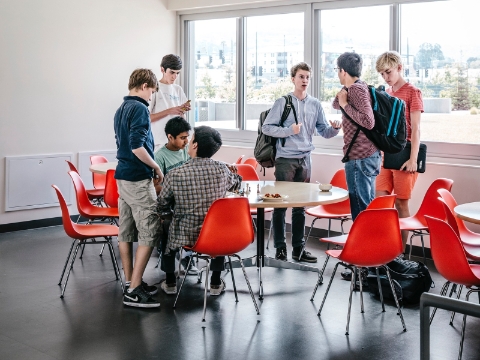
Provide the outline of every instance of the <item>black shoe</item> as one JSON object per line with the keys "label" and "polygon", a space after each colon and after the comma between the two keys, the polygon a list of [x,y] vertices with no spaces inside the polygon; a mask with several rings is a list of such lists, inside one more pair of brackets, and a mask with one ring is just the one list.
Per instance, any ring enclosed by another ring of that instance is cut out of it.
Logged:
{"label": "black shoe", "polygon": [[152,298],[143,288],[143,286],[139,286],[130,292],[125,291],[123,300],[123,304],[127,305],[127,306],[147,308],[160,307],[160,303]]}
{"label": "black shoe", "polygon": [[276,251],[275,259],[281,260],[283,261],[287,261],[287,254],[286,247],[279,247],[281,248],[277,248]]}
{"label": "black shoe", "polygon": [[[155,295],[158,291],[157,287],[152,285],[153,286],[148,285],[147,283],[142,280],[142,281],[141,285],[146,292],[150,295]],[[128,284],[125,284],[125,290],[128,290],[130,286],[129,282]]]}
{"label": "black shoe", "polygon": [[309,252],[305,250],[304,250],[300,259],[300,254],[303,248],[305,247],[300,246],[298,247],[294,247],[292,253],[292,258],[298,261],[302,261],[312,263],[316,263],[318,258],[314,256]]}
{"label": "black shoe", "polygon": [[345,270],[347,271],[341,272],[341,275],[342,279],[343,279],[347,281],[351,281],[352,273],[350,270]]}

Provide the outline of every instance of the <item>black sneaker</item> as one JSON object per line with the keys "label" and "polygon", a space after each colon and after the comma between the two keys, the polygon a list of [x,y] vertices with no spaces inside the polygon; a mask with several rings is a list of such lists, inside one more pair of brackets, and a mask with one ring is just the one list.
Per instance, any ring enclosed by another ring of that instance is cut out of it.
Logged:
{"label": "black sneaker", "polygon": [[277,248],[276,251],[275,259],[281,260],[283,261],[287,261],[287,254],[286,247],[279,247],[281,248]]}
{"label": "black sneaker", "polygon": [[300,254],[303,247],[299,246],[301,247],[294,247],[292,253],[292,258],[298,261],[302,261],[312,263],[316,263],[317,261],[317,257],[314,256],[309,252],[305,250],[303,252],[300,259]]}
{"label": "black sneaker", "polygon": [[[146,292],[150,295],[155,295],[158,291],[157,287],[152,285],[153,286],[148,285],[147,283],[142,280],[142,281],[141,285]],[[130,283],[126,284],[125,285],[125,290],[128,290],[130,286]]]}
{"label": "black sneaker", "polygon": [[128,306],[146,308],[160,307],[160,303],[152,298],[143,288],[143,286],[139,286],[130,292],[125,291],[123,300],[123,304]]}

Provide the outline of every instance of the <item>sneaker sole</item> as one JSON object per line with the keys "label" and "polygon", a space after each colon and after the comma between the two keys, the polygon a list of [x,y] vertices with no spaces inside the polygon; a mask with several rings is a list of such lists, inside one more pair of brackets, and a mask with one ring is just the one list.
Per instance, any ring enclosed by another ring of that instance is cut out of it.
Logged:
{"label": "sneaker sole", "polygon": [[306,259],[302,258],[300,261],[298,256],[292,256],[293,259],[298,261],[300,262],[317,263],[317,259]]}
{"label": "sneaker sole", "polygon": [[135,303],[131,302],[123,301],[123,304],[127,306],[143,308],[153,308],[160,307],[160,303],[151,304],[139,303]]}
{"label": "sneaker sole", "polygon": [[175,295],[177,294],[177,290],[171,291],[173,290],[168,290],[162,289],[165,294],[170,295]]}
{"label": "sneaker sole", "polygon": [[223,288],[219,289],[212,289],[210,286],[210,295],[213,296],[218,296],[224,293],[226,289],[226,285],[222,278],[221,280],[222,284],[223,284]]}

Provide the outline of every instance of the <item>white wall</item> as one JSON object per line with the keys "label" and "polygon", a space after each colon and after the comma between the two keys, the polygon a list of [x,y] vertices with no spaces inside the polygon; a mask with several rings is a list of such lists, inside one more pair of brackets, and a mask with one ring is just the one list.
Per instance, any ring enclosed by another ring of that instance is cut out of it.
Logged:
{"label": "white wall", "polygon": [[113,126],[113,115],[127,93],[129,75],[135,68],[143,67],[151,68],[160,76],[159,64],[163,55],[176,52],[177,37],[175,12],[166,9],[167,0],[84,0],[80,1],[66,0],[0,0],[0,216],[0,224],[61,216],[58,207],[5,213],[5,156],[29,155],[57,153],[73,153],[75,159],[79,151],[98,151],[115,149]]}

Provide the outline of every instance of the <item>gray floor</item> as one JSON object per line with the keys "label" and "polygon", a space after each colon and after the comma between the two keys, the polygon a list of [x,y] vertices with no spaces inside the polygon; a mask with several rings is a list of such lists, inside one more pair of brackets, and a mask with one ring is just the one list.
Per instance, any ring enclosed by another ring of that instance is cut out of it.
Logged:
{"label": "gray floor", "polygon": [[[156,296],[162,304],[160,309],[146,310],[123,307],[120,285],[116,280],[109,256],[99,257],[100,245],[87,247],[83,260],[76,263],[63,300],[59,298],[60,288],[57,283],[70,243],[61,226],[0,234],[0,359],[187,359],[419,359],[419,307],[406,306],[403,310],[408,331],[403,334],[400,320],[392,303],[388,304],[386,313],[382,313],[379,301],[367,292],[365,296],[365,314],[360,314],[359,293],[354,294],[350,336],[345,336],[349,284],[337,274],[321,317],[315,316],[327,285],[320,287],[314,302],[310,302],[310,296],[317,278],[317,274],[268,268],[264,270],[265,298],[260,304],[261,315],[257,316],[240,270],[235,270],[240,302],[235,303],[231,282],[227,276],[227,293],[207,301],[207,321],[202,324],[203,284],[197,284],[195,277],[189,277],[176,310],[172,309],[174,298],[160,293]],[[449,314],[441,310],[435,318],[431,332],[431,351],[433,359],[456,359],[460,335],[461,317],[457,315],[453,327],[448,324]],[[464,359],[478,359],[480,350],[480,320],[468,317]],[[163,272],[154,268],[158,257],[154,254],[146,270],[145,279],[149,284],[158,283],[164,276]],[[316,240],[311,239],[309,249],[324,260],[323,249]],[[254,289],[258,289],[257,270],[250,267],[247,271]],[[443,282],[440,276],[432,269],[436,287],[431,292],[438,293]],[[248,256],[255,252],[254,244],[241,255]],[[325,275],[330,276],[334,262],[330,262]]]}

